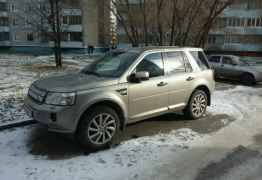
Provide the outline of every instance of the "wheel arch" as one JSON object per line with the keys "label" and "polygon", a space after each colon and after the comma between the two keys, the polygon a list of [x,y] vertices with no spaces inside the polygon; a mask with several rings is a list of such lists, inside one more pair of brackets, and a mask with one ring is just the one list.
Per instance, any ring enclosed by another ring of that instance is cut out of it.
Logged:
{"label": "wheel arch", "polygon": [[116,111],[116,112],[119,117],[120,123],[120,129],[123,130],[125,126],[127,118],[125,110],[124,110],[120,104],[110,99],[103,99],[105,100],[101,100],[91,103],[93,104],[90,104],[86,107],[85,107],[84,111],[83,111],[78,119],[77,126],[77,130],[82,118],[84,117],[84,115],[96,107],[101,106],[106,106],[111,108]]}
{"label": "wheel arch", "polygon": [[191,97],[196,90],[200,90],[204,91],[207,95],[208,101],[208,106],[212,105],[211,104],[211,93],[209,89],[206,85],[201,85],[197,86],[194,90],[191,95]]}

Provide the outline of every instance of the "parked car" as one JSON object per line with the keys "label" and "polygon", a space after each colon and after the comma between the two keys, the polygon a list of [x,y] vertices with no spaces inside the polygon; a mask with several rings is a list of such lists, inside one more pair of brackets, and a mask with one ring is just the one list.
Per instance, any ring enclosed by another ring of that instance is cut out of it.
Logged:
{"label": "parked car", "polygon": [[262,81],[262,68],[261,66],[257,66],[253,63],[249,63],[242,58],[237,56],[229,55],[213,55],[209,56],[209,61],[215,71],[215,76],[218,78],[224,78],[236,80],[240,80],[243,84],[248,85],[254,85],[257,83]]}
{"label": "parked car", "polygon": [[215,88],[214,76],[207,59],[202,49],[192,48],[158,47],[152,47],[150,48],[143,48],[131,49],[118,55],[114,54],[113,56],[109,54],[86,67],[82,71],[78,73],[41,79],[33,83],[29,89],[28,94],[25,100],[25,109],[29,115],[39,122],[47,125],[50,131],[75,134],[78,141],[84,146],[94,150],[102,149],[110,145],[111,143],[118,134],[119,130],[123,130],[127,124],[132,123],[171,112],[179,111],[183,110],[186,116],[192,119],[196,119],[200,118],[205,114],[207,106],[211,104],[211,94]]}

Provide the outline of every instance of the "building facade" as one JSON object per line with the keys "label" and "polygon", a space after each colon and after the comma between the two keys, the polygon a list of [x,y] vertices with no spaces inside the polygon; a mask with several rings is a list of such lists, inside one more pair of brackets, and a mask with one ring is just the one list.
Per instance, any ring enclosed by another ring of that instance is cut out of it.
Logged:
{"label": "building facade", "polygon": [[[98,47],[106,47],[110,45],[111,38],[110,33],[111,35],[112,26],[114,26],[109,9],[110,1],[106,0],[65,0],[62,6],[62,15],[61,19],[63,32],[62,35],[62,48],[86,48],[89,44]],[[25,10],[30,7],[27,6],[28,0],[0,0],[0,47],[46,47],[52,47],[52,42],[51,42],[32,27],[32,24],[27,22],[34,18],[34,14],[26,13],[21,13],[21,9]]]}
{"label": "building facade", "polygon": [[207,45],[207,49],[211,51],[220,51],[236,53],[243,53],[245,54],[254,53],[254,54],[262,52],[262,0],[236,0],[235,3],[224,11],[217,20],[209,35]]}

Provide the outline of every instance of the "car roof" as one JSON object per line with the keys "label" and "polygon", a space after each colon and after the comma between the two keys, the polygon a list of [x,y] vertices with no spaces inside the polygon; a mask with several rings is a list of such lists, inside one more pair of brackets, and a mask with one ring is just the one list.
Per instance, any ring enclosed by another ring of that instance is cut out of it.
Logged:
{"label": "car roof", "polygon": [[128,53],[129,52],[133,52],[142,53],[150,51],[154,51],[169,50],[174,50],[178,51],[176,50],[187,51],[202,51],[204,50],[200,48],[190,47],[186,47],[170,46],[149,46],[145,47],[139,47],[126,49]]}

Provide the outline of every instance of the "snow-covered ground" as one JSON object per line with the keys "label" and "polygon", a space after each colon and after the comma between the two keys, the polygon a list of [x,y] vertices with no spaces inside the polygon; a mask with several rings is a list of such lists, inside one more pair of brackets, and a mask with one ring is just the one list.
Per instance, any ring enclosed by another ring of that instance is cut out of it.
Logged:
{"label": "snow-covered ground", "polygon": [[27,91],[30,84],[35,80],[48,75],[65,73],[77,71],[85,66],[95,58],[90,58],[87,56],[78,56],[68,55],[64,56],[64,69],[57,71],[54,66],[54,61],[55,61],[53,56],[42,56],[36,57],[21,55],[6,55],[0,54],[0,118],[0,125],[9,124],[15,122],[24,121],[29,119],[25,114],[24,110],[22,109],[23,99]]}
{"label": "snow-covered ground", "polygon": [[[0,131],[0,180],[60,180],[102,180],[106,179],[111,180],[171,180],[176,179],[189,180],[193,179],[200,180],[230,180],[261,179],[262,175],[262,128],[261,118],[262,112],[262,88],[253,88],[238,86],[232,89],[215,91],[212,98],[212,106],[208,108],[210,124],[214,115],[225,114],[234,119],[234,121],[225,118],[221,120],[226,126],[218,131],[207,134],[201,134],[185,128],[174,130],[168,133],[128,140],[111,149],[87,155],[77,145],[70,141],[51,133],[46,132],[45,128],[35,125],[10,130]],[[65,68],[58,72],[51,67],[53,57],[41,57],[35,58],[24,56],[12,56],[0,57],[0,123],[8,123],[14,121],[26,120],[28,118],[21,108],[23,96],[31,82],[40,77],[49,74],[69,72],[78,70],[93,59],[78,57],[66,57]]]}
{"label": "snow-covered ground", "polygon": [[[259,117],[262,112],[262,90],[239,86],[234,89],[215,92],[213,96],[213,105],[207,110],[213,114],[227,114],[237,119],[224,128],[217,132],[205,135],[194,132],[190,129],[179,129],[166,134],[158,134],[154,136],[135,139],[124,142],[120,145],[112,149],[86,155],[77,150],[72,152],[71,156],[66,156],[58,158],[52,158],[49,153],[45,152],[44,148],[38,148],[36,153],[35,147],[42,137],[36,134],[39,130],[38,125],[6,131],[0,132],[0,180],[15,179],[19,180],[42,179],[70,179],[101,180],[108,179],[112,180],[133,179],[163,180],[168,179],[199,179],[203,180],[208,179],[234,179],[239,180],[254,175],[254,179],[262,175],[260,171],[262,163],[255,155],[256,163],[255,165],[253,159],[245,159],[243,156],[243,163],[239,164],[229,163],[225,168],[233,164],[232,171],[223,171],[218,167],[217,177],[213,174],[205,176],[201,173],[201,169],[206,167],[210,163],[214,161],[219,161],[225,157],[227,153],[231,153],[240,145],[260,150],[261,146],[254,146],[255,143],[253,137],[262,132],[262,125]],[[60,153],[73,150],[68,147],[65,149],[60,149]],[[59,137],[54,141],[63,141]],[[233,156],[230,162],[235,160]],[[243,168],[245,168],[245,172],[243,174]]]}

